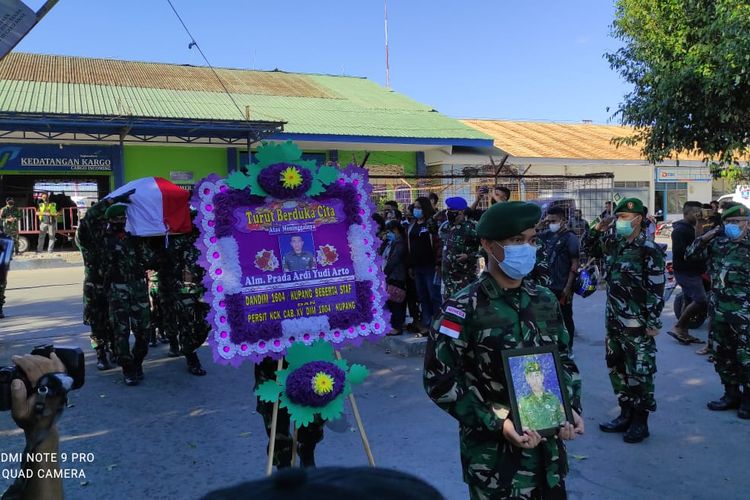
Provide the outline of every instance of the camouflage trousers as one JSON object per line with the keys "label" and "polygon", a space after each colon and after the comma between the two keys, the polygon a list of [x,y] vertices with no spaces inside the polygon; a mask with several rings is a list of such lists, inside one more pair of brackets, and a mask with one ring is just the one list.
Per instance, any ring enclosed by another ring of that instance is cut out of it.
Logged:
{"label": "camouflage trousers", "polygon": [[750,384],[750,326],[746,321],[734,321],[728,322],[722,313],[716,312],[712,320],[711,329],[711,337],[713,341],[710,350],[713,355],[715,369],[724,385],[737,385]]}
{"label": "camouflage trousers", "polygon": [[13,250],[14,254],[18,255],[20,254],[19,245],[19,233],[17,227],[15,231],[7,229],[6,227],[5,232],[5,234],[13,240],[14,244]]}
{"label": "camouflage trousers", "polygon": [[463,478],[469,487],[471,499],[538,498],[565,498],[565,496],[539,496],[540,493],[560,491],[565,494],[564,479],[568,471],[567,460],[567,453],[564,443],[558,439],[550,438],[533,450],[522,450],[513,446],[507,441],[498,438],[498,434],[482,429],[460,426],[461,459],[463,470]]}
{"label": "camouflage trousers", "polygon": [[87,280],[83,283],[83,323],[91,328],[90,340],[92,349],[105,348],[112,348],[113,336],[109,316],[109,305],[104,285]]}
{"label": "camouflage trousers", "polygon": [[158,291],[151,290],[149,291],[150,305],[150,315],[151,319],[150,324],[149,334],[152,339],[156,337],[156,329],[158,328],[162,335],[166,335],[162,315],[162,311],[163,307],[161,303],[161,299]]}
{"label": "camouflage trousers", "polygon": [[652,412],[656,410],[656,402],[654,396],[654,375],[657,371],[655,357],[657,349],[654,338],[646,335],[644,328],[623,328],[614,321],[609,321],[607,327],[607,334],[605,339],[606,351],[605,357],[612,387],[621,405],[630,406],[636,409]]}
{"label": "camouflage trousers", "polygon": [[518,492],[514,493],[511,489],[488,491],[483,488],[469,485],[469,495],[471,500],[498,500],[502,499],[521,500],[563,500],[567,499],[567,494],[564,482],[562,482],[553,488],[535,488],[532,490],[524,493]]}
{"label": "camouflage trousers", "polygon": [[206,322],[206,316],[209,310],[209,306],[201,301],[192,294],[188,293],[181,293],[178,300],[175,314],[177,329],[177,338],[181,354],[186,355],[193,353],[206,341],[211,326]]}
{"label": "camouflage trousers", "polygon": [[[150,310],[145,280],[128,284],[111,284],[109,288],[109,316],[112,327],[114,352],[123,363],[135,362],[136,364],[142,362],[148,352],[148,339],[150,319]],[[129,339],[131,330],[135,338],[135,343],[131,354]]]}
{"label": "camouflage trousers", "polygon": [[[290,466],[291,462],[293,440],[290,431],[290,416],[286,409],[279,407],[277,417],[277,423],[273,464],[278,467]],[[298,440],[299,446],[306,446],[313,449],[316,444],[324,438],[323,427],[324,422],[316,416],[315,420],[310,424],[298,430]],[[255,365],[255,381],[254,390],[263,383],[269,380],[275,380],[275,373],[279,362],[266,357],[261,362]],[[261,402],[258,398],[256,410],[263,418],[267,436],[270,438],[271,432],[273,409],[274,403]],[[285,361],[284,368],[288,367]]]}

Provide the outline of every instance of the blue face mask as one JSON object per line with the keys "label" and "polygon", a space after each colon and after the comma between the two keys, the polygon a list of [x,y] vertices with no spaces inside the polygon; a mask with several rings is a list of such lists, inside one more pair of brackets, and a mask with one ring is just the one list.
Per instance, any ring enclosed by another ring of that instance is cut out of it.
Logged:
{"label": "blue face mask", "polygon": [[618,235],[628,238],[633,232],[634,230],[631,220],[619,220],[619,218],[616,222],[616,231]]}
{"label": "blue face mask", "polygon": [[391,242],[395,241],[396,240],[396,236],[395,233],[389,232],[386,235],[387,240]]}
{"label": "blue face mask", "polygon": [[415,208],[414,210],[413,208],[413,214],[416,219],[418,219],[422,218],[423,214],[423,213],[422,209]]}
{"label": "blue face mask", "polygon": [[495,243],[504,250],[505,257],[503,261],[499,261],[495,255],[490,253],[499,266],[503,273],[513,280],[517,280],[521,279],[530,273],[536,265],[537,247],[529,244],[513,245],[503,246]]}
{"label": "blue face mask", "polygon": [[724,231],[727,237],[731,239],[737,239],[741,236],[742,232],[742,228],[737,224],[729,223],[724,225]]}

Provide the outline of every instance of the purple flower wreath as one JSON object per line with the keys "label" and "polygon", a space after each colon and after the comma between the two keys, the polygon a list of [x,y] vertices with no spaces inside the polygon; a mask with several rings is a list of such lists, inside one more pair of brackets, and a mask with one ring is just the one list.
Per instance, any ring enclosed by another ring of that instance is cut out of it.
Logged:
{"label": "purple flower wreath", "polygon": [[[346,374],[338,367],[331,362],[323,361],[314,361],[305,364],[290,373],[286,381],[286,393],[291,401],[297,404],[315,407],[323,407],[332,401],[343,391]],[[316,376],[328,377],[333,382],[330,392],[318,394],[313,387]]]}
{"label": "purple flower wreath", "polygon": [[[262,169],[258,175],[258,182],[263,189],[275,198],[282,199],[296,198],[304,195],[311,186],[313,176],[309,169],[288,163],[278,163]],[[292,168],[299,177],[299,183],[294,187],[284,187],[282,180],[282,174]]]}

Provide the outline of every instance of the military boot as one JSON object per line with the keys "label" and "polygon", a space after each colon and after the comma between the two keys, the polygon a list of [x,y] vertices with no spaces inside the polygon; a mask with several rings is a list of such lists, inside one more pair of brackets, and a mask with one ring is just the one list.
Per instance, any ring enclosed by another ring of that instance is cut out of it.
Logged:
{"label": "military boot", "polygon": [[633,418],[633,410],[631,406],[621,403],[621,412],[619,416],[609,422],[599,423],[600,430],[604,432],[611,433],[625,432],[629,427]]}
{"label": "military boot", "polygon": [[97,363],[96,365],[98,370],[102,371],[111,369],[112,367],[108,358],[108,353],[104,347],[100,347],[96,349],[97,355]]}
{"label": "military boot", "polygon": [[131,362],[123,363],[122,366],[122,370],[124,382],[127,386],[134,386],[138,385],[139,381],[135,365]]}
{"label": "military boot", "polygon": [[750,385],[744,385],[742,393],[741,402],[737,414],[739,418],[744,419],[750,419]]}
{"label": "military boot", "polygon": [[177,338],[170,338],[169,343],[169,349],[167,355],[169,357],[179,357],[180,355],[180,350],[178,340]]}
{"label": "military boot", "polygon": [[204,376],[207,372],[203,369],[197,353],[193,352],[185,355],[188,371],[193,375],[200,376]]}
{"label": "military boot", "polygon": [[648,420],[649,412],[642,410],[635,410],[633,413],[633,418],[631,423],[624,435],[623,440],[628,443],[638,443],[649,437]]}
{"label": "military boot", "polygon": [[298,453],[300,458],[300,462],[303,467],[315,467],[314,452],[315,448],[315,444],[307,444],[300,443],[298,446]]}
{"label": "military boot", "polygon": [[731,409],[736,409],[740,407],[741,393],[740,395],[739,385],[725,384],[725,391],[722,397],[717,400],[708,402],[707,405],[708,409],[715,411],[725,411]]}

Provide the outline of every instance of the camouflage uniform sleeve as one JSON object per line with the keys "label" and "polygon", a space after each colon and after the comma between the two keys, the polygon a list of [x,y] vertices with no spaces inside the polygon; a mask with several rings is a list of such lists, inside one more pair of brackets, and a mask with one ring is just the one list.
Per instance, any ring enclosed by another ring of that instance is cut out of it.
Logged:
{"label": "camouflage uniform sleeve", "polygon": [[696,238],[687,248],[685,252],[685,260],[694,261],[706,261],[709,257],[709,253],[710,245],[700,238]]}
{"label": "camouflage uniform sleeve", "polygon": [[471,347],[471,334],[465,322],[458,338],[454,339],[444,334],[438,333],[434,325],[440,325],[445,315],[441,314],[434,323],[430,333],[426,350],[424,368],[424,387],[429,397],[442,409],[451,415],[464,426],[476,428],[483,427],[491,431],[500,433],[504,420],[495,415],[489,404],[484,401],[478,389],[467,382],[464,366],[467,360],[466,354]]}
{"label": "camouflage uniform sleeve", "polygon": [[546,246],[543,241],[538,247],[536,258],[536,263],[530,277],[537,283],[545,287],[549,287],[551,283],[551,279],[548,255],[547,256]]}
{"label": "camouflage uniform sleeve", "polygon": [[614,245],[615,239],[608,236],[605,232],[601,232],[591,227],[584,235],[582,242],[583,251],[588,257],[601,258],[610,252],[612,246]]}
{"label": "camouflage uniform sleeve", "polygon": [[653,248],[647,255],[645,274],[646,273],[644,286],[646,291],[646,328],[653,329],[660,329],[662,325],[660,317],[664,306],[665,266],[665,257],[663,252],[658,248]]}

